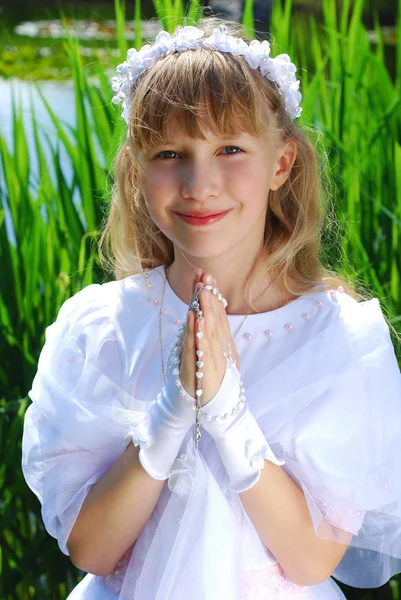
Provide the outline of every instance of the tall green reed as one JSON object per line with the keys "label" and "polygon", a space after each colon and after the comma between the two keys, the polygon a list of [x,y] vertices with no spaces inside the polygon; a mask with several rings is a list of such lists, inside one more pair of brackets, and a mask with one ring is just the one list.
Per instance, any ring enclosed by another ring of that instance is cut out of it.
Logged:
{"label": "tall green reed", "polygon": [[[28,403],[27,393],[32,382],[46,327],[54,320],[61,305],[67,298],[86,285],[104,280],[96,252],[97,229],[107,206],[109,168],[115,151],[124,138],[124,125],[116,108],[110,104],[110,87],[104,64],[92,65],[90,73],[80,57],[78,41],[68,36],[65,43],[73,71],[77,124],[73,129],[63,124],[38,88],[38,92],[57,133],[57,146],[44,141],[33,112],[34,151],[39,166],[37,180],[32,183],[32,170],[27,137],[18,100],[13,103],[13,145],[8,145],[0,131],[0,170],[5,185],[0,190],[0,262],[2,269],[0,280],[0,486],[3,491],[0,507],[0,529],[3,533],[0,557],[0,587],[3,600],[64,598],[80,576],[43,528],[39,503],[25,484],[20,469],[22,419]],[[401,188],[400,112],[401,84],[401,0],[398,4],[396,81],[392,81],[385,63],[381,30],[376,18],[377,47],[371,47],[362,19],[363,0],[344,0],[339,13],[335,0],[323,0],[323,24],[319,26],[314,17],[304,18],[295,14],[289,0],[283,5],[278,1],[274,4],[271,31],[280,47],[276,53],[287,51],[299,67],[304,98],[301,122],[322,132],[319,143],[328,156],[331,176],[335,184],[334,209],[346,235],[326,250],[332,261],[345,268],[353,268],[376,295],[387,300],[394,324],[401,319],[400,276]],[[183,0],[154,0],[155,11],[164,28],[171,32],[177,24],[185,22]],[[128,8],[119,0],[115,0],[118,44],[122,61],[128,48],[123,30]],[[140,20],[140,0],[131,4],[136,21],[136,49],[144,43]],[[252,0],[246,0],[243,23],[250,37],[254,37]],[[201,14],[200,0],[191,0],[185,23],[195,23]],[[66,180],[62,149],[74,168],[72,181]],[[10,211],[15,243],[7,233],[5,220],[6,208]],[[396,577],[392,582],[394,599],[399,597]]]}

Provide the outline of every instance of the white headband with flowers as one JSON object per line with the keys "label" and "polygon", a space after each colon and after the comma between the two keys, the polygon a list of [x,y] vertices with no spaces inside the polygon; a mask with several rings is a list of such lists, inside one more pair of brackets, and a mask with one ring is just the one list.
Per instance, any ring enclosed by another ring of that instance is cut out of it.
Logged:
{"label": "white headband with flowers", "polygon": [[260,69],[261,74],[271,81],[275,83],[279,92],[284,98],[286,110],[292,120],[300,116],[302,109],[299,104],[302,99],[302,95],[299,91],[300,80],[296,80],[295,74],[297,69],[287,54],[281,54],[274,58],[270,58],[270,45],[268,41],[253,40],[249,45],[241,38],[228,35],[226,25],[222,25],[209,36],[204,37],[205,32],[193,26],[186,26],[182,28],[173,36],[166,31],[161,31],[157,36],[154,45],[145,44],[138,52],[135,48],[128,49],[127,60],[115,68],[119,76],[111,78],[112,90],[117,93],[112,99],[113,104],[120,104],[123,100],[123,107],[122,118],[128,123],[134,85],[140,75],[160,59],[174,52],[181,52],[189,50],[195,50],[202,46],[211,49],[243,56],[252,69]]}

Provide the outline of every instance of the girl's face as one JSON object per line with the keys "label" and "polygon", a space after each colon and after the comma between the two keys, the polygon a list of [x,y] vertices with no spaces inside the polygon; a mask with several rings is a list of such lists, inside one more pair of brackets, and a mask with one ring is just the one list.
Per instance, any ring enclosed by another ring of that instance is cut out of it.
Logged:
{"label": "girl's face", "polygon": [[[154,147],[145,154],[141,153],[139,159],[143,168],[139,183],[146,200],[151,217],[160,230],[177,246],[192,257],[211,258],[233,250],[236,246],[250,249],[263,243],[268,194],[270,189],[277,189],[279,182],[276,172],[280,170],[280,164],[267,142],[245,133],[230,139],[225,139],[209,132],[205,133],[207,140],[192,139],[178,129],[170,131],[169,142]],[[203,214],[212,215],[225,213],[224,217],[199,220],[190,216]]]}

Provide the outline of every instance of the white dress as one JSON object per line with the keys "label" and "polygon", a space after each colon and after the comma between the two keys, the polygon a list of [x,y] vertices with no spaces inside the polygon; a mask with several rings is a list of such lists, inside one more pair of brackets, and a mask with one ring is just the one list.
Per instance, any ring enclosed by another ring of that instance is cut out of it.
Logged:
{"label": "white dress", "polygon": [[[341,290],[320,292],[317,288],[279,309],[249,316],[236,339],[248,404],[276,456],[285,461],[284,469],[303,490],[317,534],[322,535],[320,526],[328,521],[335,536],[336,529],[354,534],[349,548],[333,576],[354,587],[379,587],[401,569],[401,376],[378,299],[358,303]],[[66,542],[89,489],[124,452],[123,435],[143,418],[163,387],[159,333],[159,315],[164,266],[148,272],[147,283],[138,275],[101,285],[90,285],[64,303],[54,324],[48,327],[30,397],[33,401],[27,410],[24,424],[22,469],[27,482],[42,504],[42,516],[48,532],[57,539],[61,551],[68,555]],[[228,478],[212,437],[203,429],[198,452],[194,449],[194,426],[184,440],[170,476],[150,518],[137,541],[121,559],[114,572],[104,578],[88,574],[67,598],[71,600],[183,600],[265,600],[303,597],[307,600],[327,600],[345,598],[331,577],[317,586],[298,587],[286,578],[272,553],[261,541],[236,494],[228,489]],[[167,283],[162,318],[164,364],[188,309]],[[228,315],[234,333],[244,317]]]}

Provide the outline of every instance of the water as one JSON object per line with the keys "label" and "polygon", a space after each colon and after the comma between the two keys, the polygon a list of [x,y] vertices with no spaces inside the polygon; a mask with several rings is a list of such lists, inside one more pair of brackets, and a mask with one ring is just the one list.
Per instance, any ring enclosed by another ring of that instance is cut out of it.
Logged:
{"label": "water", "polygon": [[[0,134],[5,140],[10,151],[14,152],[12,114],[13,95],[17,100],[17,104],[21,106],[25,132],[27,139],[31,171],[30,178],[30,189],[34,191],[38,177],[38,167],[32,123],[32,116],[33,110],[38,124],[39,134],[47,160],[51,176],[55,177],[52,167],[51,147],[56,147],[57,139],[56,131],[44,105],[33,83],[19,80],[0,80]],[[76,120],[74,101],[74,91],[72,83],[58,82],[37,82],[38,86],[54,112],[63,124],[75,126]],[[65,177],[69,184],[74,176],[71,162],[63,147],[59,144],[62,168]],[[6,230],[11,243],[15,243],[15,237],[7,204],[4,201]],[[4,180],[4,174],[0,167],[0,192],[4,200],[7,196]]]}
{"label": "water", "polygon": [[[32,120],[32,112],[34,111],[41,139],[47,149],[46,136],[50,141],[53,147],[56,145],[57,138],[56,131],[35,87],[34,83],[17,80],[0,80],[0,95],[1,99],[0,112],[0,134],[4,137],[9,148],[13,148],[12,111],[13,95],[17,100],[17,104],[21,106],[25,130],[30,150],[29,154],[32,161],[32,173],[37,176],[36,151],[35,153]],[[65,124],[74,126],[76,122],[74,103],[74,92],[72,83],[58,82],[37,82],[38,86],[58,118]],[[67,169],[67,173],[70,178],[73,171]]]}

